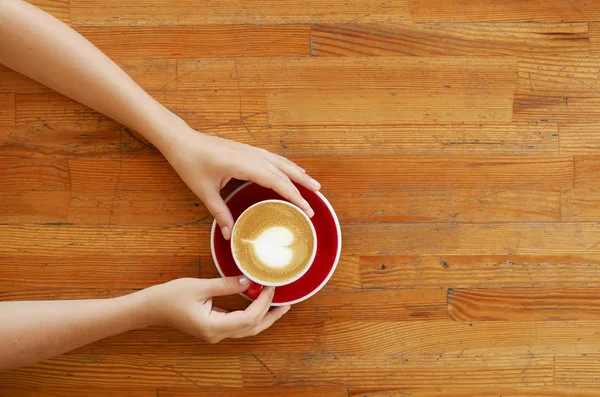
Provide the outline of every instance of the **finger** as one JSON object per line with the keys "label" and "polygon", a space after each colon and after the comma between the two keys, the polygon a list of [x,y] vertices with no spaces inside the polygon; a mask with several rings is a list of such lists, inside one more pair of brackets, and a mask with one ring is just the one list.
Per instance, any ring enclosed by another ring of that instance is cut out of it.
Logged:
{"label": "finger", "polygon": [[239,311],[231,312],[222,316],[217,320],[219,321],[214,324],[220,334],[229,334],[246,329],[253,328],[260,324],[267,313],[274,295],[274,287],[265,287],[258,298],[243,311]]}
{"label": "finger", "polygon": [[276,166],[282,171],[293,181],[301,185],[310,190],[317,191],[321,188],[321,184],[307,174],[305,170],[297,165],[297,164],[284,157],[272,153],[272,158]]}
{"label": "finger", "polygon": [[225,314],[229,312],[228,311],[218,307],[212,307],[212,311]]}
{"label": "finger", "polygon": [[246,277],[242,276],[240,277],[232,277],[208,279],[202,280],[202,288],[201,292],[204,297],[210,297],[231,295],[243,292],[250,286],[250,282]]}
{"label": "finger", "polygon": [[216,220],[220,228],[223,236],[226,240],[230,239],[234,221],[230,211],[217,189],[210,189],[204,193],[202,197],[201,197],[207,208]]}
{"label": "finger", "polygon": [[250,336],[254,336],[264,331],[273,325],[277,321],[285,314],[290,310],[290,306],[276,307],[269,311],[264,317],[260,324],[255,327],[248,330],[245,330],[230,337],[237,338],[241,338]]}
{"label": "finger", "polygon": [[314,212],[307,201],[302,196],[297,188],[291,181],[288,176],[271,164],[271,168],[266,171],[262,177],[262,180],[256,181],[260,184],[273,190],[283,197],[287,199],[300,208],[310,217],[314,216]]}

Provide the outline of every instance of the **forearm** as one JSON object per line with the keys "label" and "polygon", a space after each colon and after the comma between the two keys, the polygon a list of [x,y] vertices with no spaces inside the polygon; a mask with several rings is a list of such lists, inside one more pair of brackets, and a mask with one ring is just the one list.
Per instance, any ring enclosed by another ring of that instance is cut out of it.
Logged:
{"label": "forearm", "polygon": [[169,143],[169,137],[163,132],[183,121],[155,100],[140,87],[117,65],[86,39],[65,24],[37,8],[20,0],[0,0],[0,62],[17,71],[73,99],[86,105],[143,134],[160,149]]}
{"label": "forearm", "polygon": [[0,302],[0,371],[31,364],[63,353],[97,340],[133,329],[150,325],[152,321],[144,291],[112,299],[58,301]]}

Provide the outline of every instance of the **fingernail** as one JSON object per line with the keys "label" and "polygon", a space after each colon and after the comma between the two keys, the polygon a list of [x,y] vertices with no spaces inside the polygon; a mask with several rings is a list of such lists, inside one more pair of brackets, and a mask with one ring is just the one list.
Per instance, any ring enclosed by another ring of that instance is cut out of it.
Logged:
{"label": "fingernail", "polygon": [[291,306],[287,306],[284,310],[284,313],[283,314],[287,313],[291,308]]}
{"label": "fingernail", "polygon": [[317,189],[320,189],[321,188],[321,184],[311,177],[310,180],[311,184]]}
{"label": "fingernail", "polygon": [[225,240],[229,240],[230,236],[230,231],[228,227],[226,226],[225,226],[221,228],[222,234]]}
{"label": "fingernail", "polygon": [[275,292],[275,288],[273,287],[271,287],[269,293],[272,297],[273,296]]}
{"label": "fingernail", "polygon": [[239,283],[242,285],[248,285],[250,281],[249,280],[247,277],[240,277],[239,279]]}
{"label": "fingernail", "polygon": [[302,203],[304,208],[308,208],[306,209],[310,208],[310,204],[305,200],[303,200]]}
{"label": "fingernail", "polygon": [[312,218],[315,214],[313,209],[311,208],[309,208],[306,212],[307,216],[310,218]]}

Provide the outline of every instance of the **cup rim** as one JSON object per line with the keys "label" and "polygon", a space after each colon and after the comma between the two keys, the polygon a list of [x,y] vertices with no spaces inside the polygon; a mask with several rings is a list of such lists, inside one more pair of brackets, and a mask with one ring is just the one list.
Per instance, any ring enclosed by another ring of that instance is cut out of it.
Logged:
{"label": "cup rim", "polygon": [[310,227],[314,243],[312,252],[308,262],[304,269],[294,277],[279,283],[273,282],[267,282],[250,275],[241,265],[235,253],[233,238],[238,221],[234,223],[231,234],[230,243],[231,251],[233,259],[237,267],[242,273],[245,276],[255,283],[268,287],[281,287],[295,282],[306,274],[314,262],[316,256],[318,241],[316,231],[311,220],[304,211],[294,204],[287,201],[276,199],[269,199],[267,200],[263,200],[253,204],[244,210],[237,219],[242,217],[246,212],[259,205],[266,203],[281,203],[292,208],[304,216]]}

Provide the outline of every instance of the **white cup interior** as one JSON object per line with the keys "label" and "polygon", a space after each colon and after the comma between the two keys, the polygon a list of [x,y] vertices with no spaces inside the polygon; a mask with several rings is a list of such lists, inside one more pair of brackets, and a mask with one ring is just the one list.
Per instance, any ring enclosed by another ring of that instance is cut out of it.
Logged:
{"label": "white cup interior", "polygon": [[240,216],[240,218],[247,212],[256,206],[266,203],[281,203],[293,208],[293,209],[301,214],[307,221],[310,227],[313,240],[313,250],[307,265],[302,272],[298,274],[294,277],[279,283],[268,282],[257,278],[249,274],[243,267],[235,254],[233,237],[235,233],[237,225],[237,220],[234,225],[231,236],[231,250],[233,258],[239,270],[249,279],[258,284],[265,286],[277,287],[293,283],[302,277],[309,269],[313,264],[316,254],[318,241],[317,240],[316,231],[312,222],[308,216],[298,207],[286,201],[280,200],[272,199],[258,202],[247,208]]}

